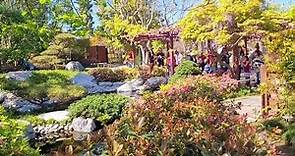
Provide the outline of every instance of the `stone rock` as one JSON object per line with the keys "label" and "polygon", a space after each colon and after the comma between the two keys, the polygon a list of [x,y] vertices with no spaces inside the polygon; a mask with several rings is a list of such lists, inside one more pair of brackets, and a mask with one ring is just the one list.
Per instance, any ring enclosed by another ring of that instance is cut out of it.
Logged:
{"label": "stone rock", "polygon": [[99,92],[101,89],[98,85],[94,77],[87,74],[81,73],[79,74],[78,74],[72,79],[72,83],[76,85],[82,86],[82,87],[86,88],[89,94],[93,94]]}
{"label": "stone rock", "polygon": [[99,82],[99,85],[102,86],[112,86],[114,84],[111,82]]}
{"label": "stone rock", "polygon": [[160,87],[162,85],[167,83],[167,78],[163,77],[152,77],[148,79],[144,84],[144,85],[148,86],[148,88],[152,89],[156,89]]}
{"label": "stone rock", "polygon": [[75,141],[82,141],[86,140],[89,133],[81,132],[76,132],[74,131],[72,136]]}
{"label": "stone rock", "polygon": [[2,104],[5,108],[12,109],[20,113],[24,113],[33,112],[41,109],[42,107],[38,105],[33,104],[28,101],[21,98],[11,93],[6,93],[8,94],[2,95],[4,96]]}
{"label": "stone rock", "polygon": [[73,84],[81,86],[87,89],[88,93],[88,94],[103,93],[111,93],[116,92],[118,88],[124,84],[123,82],[114,82],[116,83],[108,82],[103,82],[97,83],[96,80],[93,76],[82,73],[81,73],[77,75],[72,79],[72,82]]}
{"label": "stone rock", "polygon": [[76,130],[76,132],[89,133],[95,131],[97,127],[96,121],[92,119],[89,118],[85,119],[81,117],[78,117],[73,120],[72,124],[71,124],[75,132]]}
{"label": "stone rock", "polygon": [[142,87],[140,87],[144,84],[144,80],[142,79],[138,79],[134,80],[127,82],[123,85],[119,87],[118,86],[117,93],[118,93],[126,95],[131,96],[136,92],[140,90],[141,90]]}
{"label": "stone rock", "polygon": [[35,138],[36,136],[35,132],[32,125],[27,121],[23,120],[17,120],[17,122],[26,126],[25,137],[26,138],[29,140],[31,140]]}
{"label": "stone rock", "polygon": [[118,87],[119,87],[125,84],[125,82],[113,82],[113,84],[111,85]]}
{"label": "stone rock", "polygon": [[0,103],[3,103],[7,94],[7,92],[1,91],[0,94]]}
{"label": "stone rock", "polygon": [[31,77],[32,75],[32,71],[16,71],[14,72],[9,72],[6,74],[6,78],[11,80],[24,81]]}
{"label": "stone rock", "polygon": [[42,114],[39,115],[39,117],[45,120],[48,120],[53,119],[57,121],[62,121],[67,119],[68,117],[69,112],[67,111],[53,111],[55,112],[50,112]]}
{"label": "stone rock", "polygon": [[72,61],[68,63],[65,67],[66,70],[79,71],[83,71],[84,69],[85,68],[81,65],[82,64],[77,61]]}

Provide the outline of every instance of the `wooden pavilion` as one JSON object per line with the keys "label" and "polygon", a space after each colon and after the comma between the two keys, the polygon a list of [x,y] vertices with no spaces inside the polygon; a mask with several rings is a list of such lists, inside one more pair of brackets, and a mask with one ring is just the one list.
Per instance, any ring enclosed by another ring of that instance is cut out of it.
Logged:
{"label": "wooden pavilion", "polygon": [[152,30],[148,32],[137,35],[134,39],[133,37],[133,42],[137,43],[138,44],[150,41],[158,40],[163,42],[166,43],[167,50],[175,48],[174,47],[174,42],[179,40],[179,34],[180,30],[178,28],[174,27],[162,27],[162,28],[154,30]]}

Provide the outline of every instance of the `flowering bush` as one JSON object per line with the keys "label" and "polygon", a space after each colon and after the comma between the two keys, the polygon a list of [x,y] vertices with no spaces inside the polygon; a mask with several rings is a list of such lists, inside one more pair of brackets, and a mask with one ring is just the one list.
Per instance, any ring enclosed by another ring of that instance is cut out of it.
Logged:
{"label": "flowering bush", "polygon": [[239,85],[237,80],[233,79],[226,75],[220,76],[208,75],[204,75],[206,76],[195,76],[189,77],[185,79],[180,79],[161,87],[162,92],[163,91],[169,90],[172,88],[183,87],[187,87],[191,88],[191,92],[188,94],[194,94],[196,97],[198,94],[199,98],[200,96],[205,97],[205,96],[213,98],[217,98],[218,97],[222,98],[227,97],[234,92],[238,92],[239,90]]}
{"label": "flowering bush", "polygon": [[[196,91],[195,87],[185,86],[172,87],[160,93],[147,96],[145,100],[138,101],[129,107],[122,118],[116,123],[108,127],[107,131],[108,145],[110,153],[118,153],[121,155],[221,155],[228,152],[232,155],[253,155],[255,147],[252,141],[255,136],[255,129],[245,121],[245,116],[234,115],[234,108],[228,106],[224,106],[218,102],[206,98],[193,96],[198,94],[191,94],[187,97],[187,93],[191,93],[193,88]],[[113,148],[115,146],[121,148]],[[201,88],[199,91],[202,92]]]}

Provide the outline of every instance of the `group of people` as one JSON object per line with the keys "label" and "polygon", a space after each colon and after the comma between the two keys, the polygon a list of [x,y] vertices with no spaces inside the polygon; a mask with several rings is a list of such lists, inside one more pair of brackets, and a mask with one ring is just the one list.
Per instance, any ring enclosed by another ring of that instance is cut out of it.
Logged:
{"label": "group of people", "polygon": [[[217,50],[217,52],[213,52],[212,50],[208,50],[206,54],[202,52],[196,55],[197,54],[188,53],[184,56],[181,52],[172,49],[168,51],[168,54],[166,55],[161,51],[156,54],[149,52],[148,63],[150,67],[150,72],[152,71],[155,64],[160,67],[167,66],[168,71],[169,75],[173,74],[176,66],[177,66],[184,60],[189,60],[197,63],[200,68],[204,74],[223,73],[228,72],[230,68],[230,59],[232,55],[226,46],[225,46]],[[263,56],[258,43],[256,44],[255,49],[252,53],[248,54],[247,48],[239,47],[239,56],[236,61],[238,65],[238,80],[242,74],[246,80],[247,85],[250,85],[250,79],[251,71],[255,71],[256,75],[257,84],[261,83],[260,82],[260,68],[263,63]],[[133,68],[134,64],[134,54],[129,52],[128,57],[127,65]],[[218,54],[219,56],[215,55]]]}
{"label": "group of people", "polygon": [[[242,74],[246,81],[246,84],[250,86],[250,77],[252,72],[255,72],[256,76],[256,83],[260,85],[260,69],[262,65],[263,64],[264,64],[262,51],[261,51],[258,43],[257,43],[254,50],[249,54],[246,48],[242,47],[239,47],[239,57],[237,57],[235,61],[236,65],[238,65],[237,69],[238,75],[237,73],[238,79],[240,79]],[[199,66],[203,73],[209,74],[216,73],[221,73],[228,72],[230,65],[230,58],[233,56],[229,52],[226,46],[220,49],[217,53],[220,54],[219,59],[220,59],[218,62],[217,56],[212,51],[208,51],[206,55],[202,53],[196,57],[195,61]]]}

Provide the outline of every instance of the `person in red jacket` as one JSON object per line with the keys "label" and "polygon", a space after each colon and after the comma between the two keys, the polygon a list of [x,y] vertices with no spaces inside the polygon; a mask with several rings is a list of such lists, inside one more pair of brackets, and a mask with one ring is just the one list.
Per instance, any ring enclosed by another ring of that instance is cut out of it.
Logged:
{"label": "person in red jacket", "polygon": [[174,55],[174,51],[173,50],[169,50],[168,52],[167,63],[169,75],[170,76],[174,74],[174,69],[176,65],[176,60]]}
{"label": "person in red jacket", "polygon": [[250,86],[250,82],[251,68],[251,64],[250,66],[251,62],[248,56],[246,55],[245,55],[243,60],[242,63],[242,68],[244,72],[245,78],[247,80],[246,85],[249,86]]}

